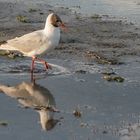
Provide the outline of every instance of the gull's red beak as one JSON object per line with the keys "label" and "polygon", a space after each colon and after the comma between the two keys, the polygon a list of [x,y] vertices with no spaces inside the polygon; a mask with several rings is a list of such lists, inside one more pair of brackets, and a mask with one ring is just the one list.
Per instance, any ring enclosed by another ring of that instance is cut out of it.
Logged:
{"label": "gull's red beak", "polygon": [[62,21],[59,26],[63,31],[67,32],[68,30],[68,29]]}

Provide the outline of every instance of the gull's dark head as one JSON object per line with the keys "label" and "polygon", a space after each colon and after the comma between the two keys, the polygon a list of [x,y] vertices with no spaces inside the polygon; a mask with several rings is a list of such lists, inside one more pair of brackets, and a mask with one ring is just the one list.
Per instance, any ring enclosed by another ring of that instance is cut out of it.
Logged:
{"label": "gull's dark head", "polygon": [[47,18],[47,22],[51,24],[55,27],[58,27],[65,28],[65,26],[61,19],[57,14],[52,13],[50,14],[49,14]]}

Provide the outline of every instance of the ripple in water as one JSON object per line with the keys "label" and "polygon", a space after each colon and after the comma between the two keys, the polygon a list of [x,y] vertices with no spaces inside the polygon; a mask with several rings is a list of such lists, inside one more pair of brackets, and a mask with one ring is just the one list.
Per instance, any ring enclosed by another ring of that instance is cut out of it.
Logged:
{"label": "ripple in water", "polygon": [[[0,70],[0,74],[14,74],[18,75],[19,74],[26,75],[30,73],[30,62],[26,61],[25,61],[21,63],[18,62],[18,64],[15,63],[11,64],[11,62],[8,66],[8,63],[1,63]],[[70,73],[67,68],[60,66],[55,64],[49,63],[52,67],[52,69],[47,71],[45,69],[43,65],[39,63],[38,63],[34,66],[36,66],[34,72],[36,75],[43,74],[47,74],[49,76],[63,75],[70,74]]]}

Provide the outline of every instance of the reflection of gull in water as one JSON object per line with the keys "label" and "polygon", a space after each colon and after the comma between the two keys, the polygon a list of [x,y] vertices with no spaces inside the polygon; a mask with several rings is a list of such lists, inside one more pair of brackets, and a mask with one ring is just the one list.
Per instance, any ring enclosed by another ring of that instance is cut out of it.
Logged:
{"label": "reflection of gull in water", "polygon": [[22,82],[22,83],[15,86],[12,86],[0,85],[0,91],[11,97],[16,99],[25,107],[29,107],[34,109],[39,113],[40,117],[40,121],[41,125],[44,130],[50,130],[55,126],[58,121],[53,119],[54,112],[58,111],[57,110],[55,106],[55,102],[54,98],[48,89],[39,85],[35,83]]}

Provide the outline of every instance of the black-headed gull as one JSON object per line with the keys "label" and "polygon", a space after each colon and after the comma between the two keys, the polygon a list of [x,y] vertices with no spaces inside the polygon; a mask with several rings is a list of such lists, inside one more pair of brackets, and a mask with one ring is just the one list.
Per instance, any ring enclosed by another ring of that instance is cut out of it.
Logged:
{"label": "black-headed gull", "polygon": [[53,49],[59,44],[60,36],[60,27],[65,28],[65,26],[60,17],[57,15],[53,13],[49,14],[46,20],[45,28],[42,30],[38,30],[24,35],[20,37],[17,37],[13,39],[9,40],[5,43],[0,46],[0,50],[5,50],[18,51],[22,53],[23,53],[24,56],[32,57],[31,73],[32,72],[33,72],[35,67],[34,66],[35,61],[39,61],[44,64],[46,69],[50,68],[50,65],[44,60],[37,57],[38,56],[43,54]]}

